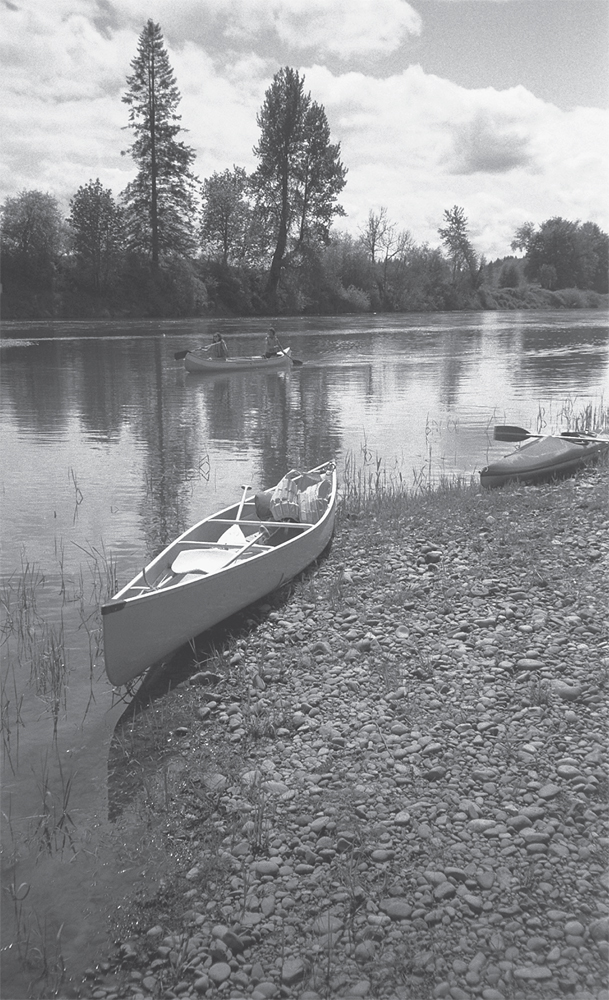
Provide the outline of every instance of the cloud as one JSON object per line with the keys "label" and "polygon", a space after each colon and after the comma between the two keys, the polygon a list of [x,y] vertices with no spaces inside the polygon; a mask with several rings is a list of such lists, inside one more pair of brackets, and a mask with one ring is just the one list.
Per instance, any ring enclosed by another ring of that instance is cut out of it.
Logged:
{"label": "cloud", "polygon": [[408,35],[421,33],[421,17],[405,0],[249,0],[238,7],[238,15],[232,33],[236,38],[266,31],[274,31],[281,42],[297,50],[315,49],[319,52],[325,51],[343,58],[374,52],[385,54],[396,51]]}
{"label": "cloud", "polygon": [[505,173],[513,169],[530,164],[532,159],[529,147],[529,137],[521,132],[513,120],[500,116],[493,116],[483,110],[475,113],[470,121],[453,127],[454,137],[454,151],[451,169],[454,173],[469,174],[481,172],[488,173]]}
{"label": "cloud", "polygon": [[491,88],[469,90],[414,66],[389,78],[374,78],[357,72],[334,76],[326,67],[316,66],[307,71],[306,84],[327,110],[333,136],[341,139],[342,158],[349,169],[348,182],[341,199],[349,215],[343,227],[353,230],[364,225],[369,209],[386,205],[390,218],[420,241],[438,245],[437,231],[444,209],[461,204],[480,243],[479,250],[492,257],[507,254],[514,229],[528,218],[538,223],[556,214],[597,222],[606,231],[609,227],[609,209],[606,192],[607,142],[609,115],[600,109],[576,109],[567,113],[535,97],[522,86],[499,92]]}
{"label": "cloud", "polygon": [[178,46],[190,41],[205,46],[216,46],[219,59],[224,50],[229,57],[231,49],[280,46],[295,52],[311,50],[344,58],[360,55],[385,55],[395,52],[409,36],[420,34],[422,18],[407,0],[203,0],[177,0],[169,5],[166,0],[121,0],[120,5],[107,0],[54,0],[49,7],[65,20],[77,10],[93,22],[101,33],[109,33],[127,26],[138,29],[150,18],[160,23],[166,38]]}

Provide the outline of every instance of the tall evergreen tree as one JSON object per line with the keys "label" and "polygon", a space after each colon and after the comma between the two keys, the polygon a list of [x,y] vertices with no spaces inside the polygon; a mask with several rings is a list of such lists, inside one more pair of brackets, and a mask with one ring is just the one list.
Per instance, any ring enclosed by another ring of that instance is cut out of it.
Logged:
{"label": "tall evergreen tree", "polygon": [[80,187],[70,202],[70,216],[68,220],[70,226],[77,269],[77,279],[98,295],[106,292],[117,273],[123,237],[122,212],[115,202],[111,191],[103,187],[99,179]]}
{"label": "tall evergreen tree", "polygon": [[275,307],[279,281],[288,256],[327,245],[333,216],[345,214],[337,199],[346,182],[346,170],[340,159],[340,144],[332,144],[325,109],[304,92],[304,81],[295,70],[285,67],[275,75],[256,120],[262,132],[254,153],[260,161],[253,180],[258,194],[258,207],[267,223],[274,247],[266,289],[267,300],[270,307]]}
{"label": "tall evergreen tree", "polygon": [[163,41],[160,26],[149,19],[140,36],[137,55],[131,64],[134,73],[127,78],[128,90],[122,99],[129,107],[129,127],[136,137],[128,151],[138,165],[138,174],[124,191],[130,247],[148,254],[155,269],[163,257],[182,256],[191,253],[196,245],[194,224],[196,179],[190,169],[195,157],[195,151],[176,138],[184,129],[180,126],[181,117],[177,112],[180,95]]}

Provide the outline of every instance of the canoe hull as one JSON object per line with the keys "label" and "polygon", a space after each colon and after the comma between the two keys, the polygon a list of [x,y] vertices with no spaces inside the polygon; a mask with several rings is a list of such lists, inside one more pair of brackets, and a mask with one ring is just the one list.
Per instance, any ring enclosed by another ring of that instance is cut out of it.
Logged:
{"label": "canoe hull", "polygon": [[572,440],[558,436],[550,436],[529,441],[520,448],[480,471],[481,486],[488,488],[494,488],[512,482],[527,484],[546,481],[555,477],[567,476],[598,460],[602,455],[609,452],[609,440],[603,438],[584,440]]}
{"label": "canoe hull", "polygon": [[189,373],[202,373],[209,372],[225,374],[240,371],[261,371],[289,369],[293,365],[289,348],[281,354],[269,358],[261,357],[236,357],[223,360],[209,358],[193,353],[187,353],[183,363]]}
{"label": "canoe hull", "polygon": [[[236,516],[238,505],[232,506],[200,522],[173,542],[107,604],[102,607],[106,674],[113,685],[124,685],[152,666],[163,661],[191,639],[263,597],[294,577],[319,556],[330,542],[334,529],[336,498],[336,473],[332,470],[332,492],[326,511],[319,521],[302,529],[278,524],[278,530],[288,536],[286,540],[220,570],[184,583],[143,590],[142,583],[161,578],[187,545],[210,539],[206,544],[213,544],[229,521]],[[253,502],[243,508],[241,523],[248,524],[248,530],[253,532]]]}

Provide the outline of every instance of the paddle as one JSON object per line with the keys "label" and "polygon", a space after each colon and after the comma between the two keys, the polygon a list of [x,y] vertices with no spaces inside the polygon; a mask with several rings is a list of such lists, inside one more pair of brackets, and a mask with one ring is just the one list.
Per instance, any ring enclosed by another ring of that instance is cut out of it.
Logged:
{"label": "paddle", "polygon": [[[218,541],[223,543],[242,544],[246,541],[246,537],[237,523],[234,523],[219,537]],[[237,522],[241,517],[246,498],[246,494],[251,487],[247,484],[243,484],[242,487],[243,492],[237,514],[235,520]]]}
{"label": "paddle", "polygon": [[174,353],[174,360],[183,360],[187,354],[192,353],[199,353],[209,351],[212,345],[208,345],[201,348],[191,349],[180,351]]}
{"label": "paddle", "polygon": [[[295,358],[294,357],[290,355],[290,357],[294,366],[301,366],[304,364],[302,360]],[[285,350],[279,341],[276,337],[277,342],[279,345],[281,349],[281,350],[285,355],[286,351]]]}
{"label": "paddle", "polygon": [[263,529],[252,536],[244,546],[237,552],[225,563],[223,568],[226,568],[251,548],[263,538],[269,538],[275,532],[270,532],[268,529],[263,527]]}
{"label": "paddle", "polygon": [[[494,428],[494,439],[499,441],[512,442],[516,442],[532,438],[543,438],[551,435],[536,434],[518,426],[510,425],[501,425]],[[560,437],[569,439],[588,440],[594,440],[594,435],[584,432],[561,433]]]}

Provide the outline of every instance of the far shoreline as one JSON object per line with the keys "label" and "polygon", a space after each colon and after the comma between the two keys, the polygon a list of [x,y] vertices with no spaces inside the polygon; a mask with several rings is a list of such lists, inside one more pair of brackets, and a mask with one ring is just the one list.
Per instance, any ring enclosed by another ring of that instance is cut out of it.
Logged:
{"label": "far shoreline", "polygon": [[[139,321],[145,322],[160,321],[174,321],[248,319],[254,322],[272,319],[284,319],[345,318],[349,317],[454,314],[470,312],[508,312],[546,310],[596,310],[600,313],[609,311],[609,294],[574,288],[550,291],[535,285],[528,285],[515,288],[499,288],[482,285],[472,296],[471,301],[462,307],[451,309],[423,309],[388,311],[368,310],[327,313],[299,312],[280,312],[242,313],[219,309],[185,315],[120,311],[101,306],[96,310],[86,310],[80,315],[53,315],[49,313],[10,315],[0,314],[1,324],[20,323],[63,323]],[[0,340],[6,339],[6,331],[0,328]]]}

